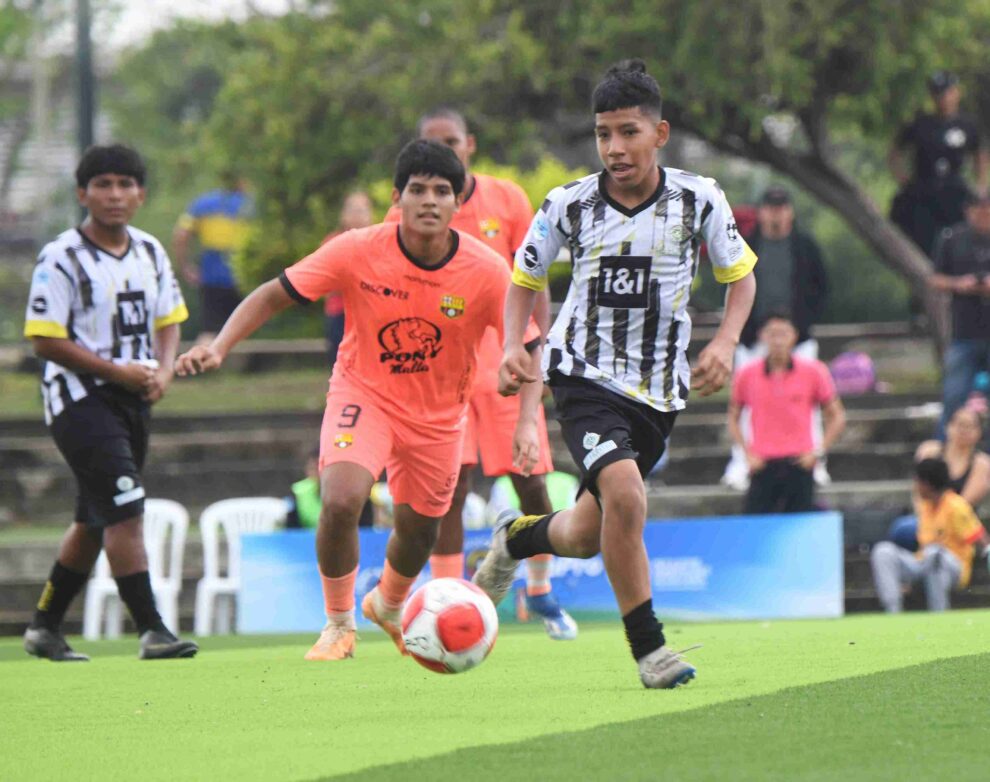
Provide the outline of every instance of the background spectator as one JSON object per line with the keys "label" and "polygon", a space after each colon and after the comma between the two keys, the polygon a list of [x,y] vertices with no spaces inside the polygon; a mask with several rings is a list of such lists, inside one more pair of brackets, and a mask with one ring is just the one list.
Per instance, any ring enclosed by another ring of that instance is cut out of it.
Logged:
{"label": "background spectator", "polygon": [[[221,176],[221,188],[205,193],[194,200],[180,218],[173,235],[174,255],[180,271],[187,283],[200,289],[201,305],[199,342],[206,341],[216,334],[239,303],[240,297],[230,264],[230,256],[246,239],[254,207],[245,182],[236,172],[228,171]],[[194,238],[199,246],[198,263],[191,262],[190,244]]]}
{"label": "background spectator", "polygon": [[[767,358],[751,362],[736,373],[733,382],[728,422],[730,434],[735,444],[744,450],[750,471],[750,484],[745,505],[745,513],[803,512],[813,510],[813,468],[845,428],[845,413],[826,367],[821,361],[805,359],[794,354],[798,331],[785,314],[771,314],[761,330],[761,338],[767,346]],[[825,420],[823,447],[815,449],[811,435],[812,413],[817,408],[822,408]],[[751,410],[752,437],[749,443],[744,441],[739,422],[743,409]]]}
{"label": "background spectator", "polygon": [[[324,243],[338,234],[348,230],[368,227],[374,222],[373,205],[369,195],[362,191],[354,191],[346,196],[342,205],[337,230],[325,237]],[[344,331],[344,308],[343,299],[338,293],[331,293],[324,298],[325,330],[329,366],[331,371],[335,363],[338,350]]]}
{"label": "background spectator", "polygon": [[[938,71],[928,80],[929,91],[935,106],[935,113],[921,114],[899,132],[889,158],[890,169],[901,187],[891,206],[891,218],[926,254],[931,255],[936,237],[942,229],[953,225],[963,220],[963,206],[967,190],[962,174],[963,165],[968,157],[974,160],[978,189],[985,194],[990,160],[981,139],[978,126],[973,119],[959,112],[961,92],[956,75],[947,71]],[[905,163],[907,155],[914,159],[909,174]]]}
{"label": "background spectator", "polygon": [[[793,352],[807,360],[818,359],[818,344],[810,335],[811,326],[819,320],[824,310],[827,297],[827,276],[819,247],[811,237],[795,227],[795,213],[789,192],[781,186],[771,186],[763,195],[748,234],[739,220],[740,231],[760,259],[754,270],[757,281],[757,293],[750,316],[742,332],[735,358],[735,367],[737,371],[752,361],[766,355],[766,348],[759,338],[759,329],[770,313],[786,313],[797,330],[797,343]],[[744,491],[749,483],[749,471],[743,450],[735,446],[721,482]],[[817,447],[822,443],[822,429],[820,415],[813,418],[812,438]],[[823,461],[816,465],[816,478],[822,485],[830,481]],[[749,440],[749,417],[745,414],[741,422],[744,439]]]}
{"label": "background spectator", "polygon": [[[916,463],[928,458],[941,458],[946,462],[949,474],[949,488],[959,494],[974,508],[978,508],[990,491],[990,456],[979,449],[983,428],[982,418],[977,411],[966,406],[957,410],[949,420],[944,444],[937,440],[928,440],[919,445],[915,455]],[[900,517],[894,521],[888,534],[888,538],[902,548],[912,551],[917,551],[917,517],[916,512]]]}
{"label": "background spectator", "polygon": [[990,368],[990,195],[968,195],[964,222],[942,232],[936,245],[934,256],[935,273],[930,277],[929,284],[936,289],[950,292],[952,296],[952,339],[945,356],[943,387],[943,412],[936,435],[937,439],[944,439],[946,422],[965,402],[973,388],[977,373]]}
{"label": "background spectator", "polygon": [[919,551],[915,554],[889,541],[878,542],[871,553],[871,564],[878,597],[884,610],[890,613],[900,612],[903,602],[902,587],[923,580],[929,611],[944,611],[950,607],[950,593],[954,586],[964,587],[969,583],[975,546],[979,545],[983,550],[990,543],[990,539],[969,503],[950,488],[949,469],[942,459],[927,458],[917,463],[915,474],[915,493],[917,497]]}

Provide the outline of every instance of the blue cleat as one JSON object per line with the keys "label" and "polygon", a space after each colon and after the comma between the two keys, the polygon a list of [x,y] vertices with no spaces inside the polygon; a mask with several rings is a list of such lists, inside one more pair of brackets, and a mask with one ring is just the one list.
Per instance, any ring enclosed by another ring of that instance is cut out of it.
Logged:
{"label": "blue cleat", "polygon": [[527,596],[526,600],[529,611],[541,617],[548,636],[554,640],[575,640],[578,633],[578,626],[574,619],[565,611],[561,607],[551,592],[543,595],[533,596]]}

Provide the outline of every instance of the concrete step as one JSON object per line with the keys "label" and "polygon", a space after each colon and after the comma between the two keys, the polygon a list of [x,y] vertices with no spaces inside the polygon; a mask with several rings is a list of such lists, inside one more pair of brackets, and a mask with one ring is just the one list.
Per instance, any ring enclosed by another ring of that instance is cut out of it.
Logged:
{"label": "concrete step", "polygon": [[[744,494],[720,485],[699,485],[673,486],[665,485],[651,478],[647,483],[648,514],[654,518],[672,518],[729,515],[741,513],[744,501]],[[848,512],[868,510],[876,512],[890,512],[890,518],[910,503],[911,481],[903,479],[878,481],[851,481],[837,482],[816,491],[817,501],[824,507]]]}

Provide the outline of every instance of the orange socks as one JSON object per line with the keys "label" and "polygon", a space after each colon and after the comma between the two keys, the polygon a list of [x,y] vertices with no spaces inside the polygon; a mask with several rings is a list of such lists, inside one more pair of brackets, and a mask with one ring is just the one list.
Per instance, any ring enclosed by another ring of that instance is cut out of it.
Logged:
{"label": "orange socks", "polygon": [[462,579],[464,576],[464,554],[462,553],[443,555],[436,554],[431,556],[429,561],[431,570],[432,579],[449,577]]}
{"label": "orange socks", "polygon": [[417,576],[410,577],[404,576],[393,569],[386,558],[380,582],[377,587],[387,610],[398,610],[404,602]]}
{"label": "orange socks", "polygon": [[541,554],[527,558],[527,581],[526,592],[528,596],[537,596],[547,594],[551,592],[550,574],[552,558],[552,554]]}
{"label": "orange socks", "polygon": [[343,614],[353,613],[355,606],[355,585],[358,572],[357,566],[352,572],[341,577],[334,578],[326,577],[321,573],[326,615],[330,619]]}

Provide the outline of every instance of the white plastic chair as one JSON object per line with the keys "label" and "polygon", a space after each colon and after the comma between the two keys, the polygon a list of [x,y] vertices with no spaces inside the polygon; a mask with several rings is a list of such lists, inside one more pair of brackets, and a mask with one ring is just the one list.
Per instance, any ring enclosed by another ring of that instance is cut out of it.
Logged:
{"label": "white plastic chair", "polygon": [[[183,506],[175,501],[160,499],[149,499],[144,502],[143,534],[152,586],[158,610],[166,626],[171,630],[178,632],[178,600],[181,589],[183,558],[190,515]],[[100,639],[102,624],[106,638],[119,638],[123,628],[123,611],[116,584],[105,552],[101,552],[87,588],[84,611],[83,634],[87,640]]]}
{"label": "white plastic chair", "polygon": [[[201,515],[200,521],[203,549],[204,576],[197,585],[195,616],[195,635],[203,636],[212,634],[215,626],[218,634],[230,634],[233,623],[233,616],[240,584],[240,534],[270,532],[284,522],[287,514],[287,506],[284,499],[268,497],[249,497],[223,500],[208,506]],[[227,540],[227,574],[222,576],[220,565],[220,531]],[[219,610],[219,602],[224,603],[223,610]]]}

